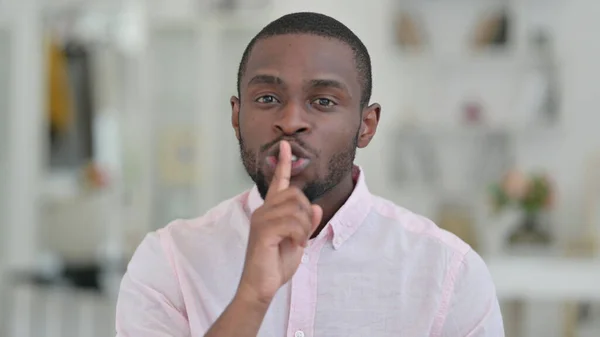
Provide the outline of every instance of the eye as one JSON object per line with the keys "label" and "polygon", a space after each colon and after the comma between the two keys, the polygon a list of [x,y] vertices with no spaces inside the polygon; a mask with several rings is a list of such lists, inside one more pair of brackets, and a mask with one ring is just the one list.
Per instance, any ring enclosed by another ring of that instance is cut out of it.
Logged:
{"label": "eye", "polygon": [[318,98],[314,100],[313,103],[323,107],[332,107],[336,105],[336,103],[330,99],[326,98]]}
{"label": "eye", "polygon": [[280,103],[279,102],[279,100],[273,96],[271,95],[263,95],[265,96],[258,97],[255,101],[259,103],[266,104]]}

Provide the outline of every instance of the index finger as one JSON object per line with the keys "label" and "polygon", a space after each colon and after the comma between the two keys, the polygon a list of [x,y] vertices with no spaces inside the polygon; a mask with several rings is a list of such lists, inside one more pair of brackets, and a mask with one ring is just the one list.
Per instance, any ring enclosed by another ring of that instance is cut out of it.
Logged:
{"label": "index finger", "polygon": [[291,145],[286,141],[281,141],[279,145],[280,147],[278,161],[273,178],[270,185],[269,189],[267,193],[267,198],[277,192],[284,190],[288,188],[290,184],[291,171],[292,163],[292,156]]}

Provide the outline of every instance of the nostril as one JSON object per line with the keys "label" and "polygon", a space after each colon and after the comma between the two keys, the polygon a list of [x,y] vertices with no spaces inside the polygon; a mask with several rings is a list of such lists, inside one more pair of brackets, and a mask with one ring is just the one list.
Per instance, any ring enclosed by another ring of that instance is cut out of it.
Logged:
{"label": "nostril", "polygon": [[306,133],[309,129],[310,128],[304,127],[286,127],[279,125],[275,125],[275,129],[283,134],[288,136],[292,136],[296,134]]}

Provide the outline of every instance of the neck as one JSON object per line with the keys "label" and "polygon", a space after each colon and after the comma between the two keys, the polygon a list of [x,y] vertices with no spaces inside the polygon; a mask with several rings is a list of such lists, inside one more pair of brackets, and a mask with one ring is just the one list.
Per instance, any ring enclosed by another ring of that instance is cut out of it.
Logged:
{"label": "neck", "polygon": [[314,203],[321,207],[323,211],[323,216],[321,222],[315,231],[311,236],[312,239],[317,236],[336,213],[344,204],[353,192],[354,188],[354,183],[351,170],[342,180],[341,182],[321,197]]}

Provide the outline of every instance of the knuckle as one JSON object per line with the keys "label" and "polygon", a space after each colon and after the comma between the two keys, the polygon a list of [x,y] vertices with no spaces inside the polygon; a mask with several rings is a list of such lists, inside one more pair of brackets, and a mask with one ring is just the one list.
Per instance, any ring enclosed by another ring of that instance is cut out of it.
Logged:
{"label": "knuckle", "polygon": [[308,219],[308,215],[305,209],[297,209],[294,213],[294,214],[298,221],[303,222],[307,220]]}
{"label": "knuckle", "polygon": [[302,212],[296,211],[291,214],[291,219],[294,223],[294,225],[301,225],[302,221],[303,221],[301,213]]}
{"label": "knuckle", "polygon": [[296,211],[290,211],[287,215],[284,221],[284,222],[289,224],[291,227],[296,226],[299,220],[299,218]]}
{"label": "knuckle", "polygon": [[294,224],[297,230],[304,234],[307,230],[309,221],[307,215],[301,212],[298,212],[294,214]]}
{"label": "knuckle", "polygon": [[299,238],[303,238],[307,235],[306,234],[302,228],[298,226],[295,226],[292,230],[293,233]]}

